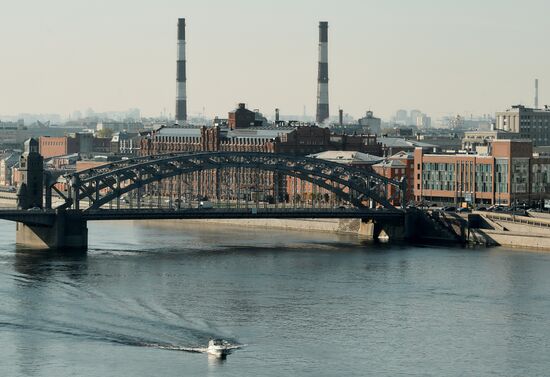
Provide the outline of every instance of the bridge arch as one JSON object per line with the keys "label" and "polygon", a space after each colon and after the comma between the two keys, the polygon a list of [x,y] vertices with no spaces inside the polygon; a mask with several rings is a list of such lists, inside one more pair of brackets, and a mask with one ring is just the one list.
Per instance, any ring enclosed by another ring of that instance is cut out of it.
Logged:
{"label": "bridge arch", "polygon": [[[328,190],[340,198],[350,202],[357,207],[364,207],[364,201],[369,199],[390,210],[396,210],[391,202],[393,198],[387,195],[387,186],[395,186],[403,201],[406,188],[405,183],[384,177],[372,172],[350,166],[313,158],[269,153],[249,152],[201,152],[199,153],[176,153],[141,157],[114,162],[67,175],[62,178],[69,187],[66,203],[59,207],[79,209],[79,200],[87,198],[91,201],[90,209],[97,209],[127,193],[153,183],[190,173],[215,169],[239,168],[260,170],[298,178]],[[104,190],[108,191],[106,195],[99,195]]]}

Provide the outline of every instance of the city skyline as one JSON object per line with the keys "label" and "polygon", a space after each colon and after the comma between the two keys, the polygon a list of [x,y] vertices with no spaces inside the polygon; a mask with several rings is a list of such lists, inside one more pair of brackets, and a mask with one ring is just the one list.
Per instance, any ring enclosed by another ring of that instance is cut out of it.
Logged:
{"label": "city skyline", "polygon": [[[154,116],[165,110],[174,115],[177,18],[185,17],[187,24],[188,97],[190,115],[204,112],[207,116],[222,115],[243,101],[269,115],[278,107],[282,114],[302,114],[305,105],[309,116],[315,113],[318,39],[318,21],[325,20],[329,22],[330,101],[333,117],[339,107],[357,118],[370,109],[383,118],[390,118],[397,108],[419,108],[436,118],[453,113],[472,114],[494,113],[519,102],[532,107],[534,100],[534,78],[540,79],[540,106],[550,102],[545,95],[545,85],[550,79],[544,69],[550,64],[550,54],[540,48],[550,28],[543,20],[549,4],[534,0],[523,6],[507,1],[487,1],[481,5],[469,0],[458,5],[427,0],[410,5],[392,1],[374,6],[374,2],[347,1],[336,5],[325,2],[302,1],[298,5],[283,0],[274,5],[259,5],[251,1],[236,1],[229,5],[216,1],[179,5],[174,1],[163,1],[154,6],[138,5],[123,0],[113,4],[102,1],[86,4],[57,0],[46,4],[33,1],[33,13],[28,13],[28,4],[12,4],[3,14],[0,31],[10,37],[3,41],[4,62],[0,77],[3,89],[0,95],[0,114],[33,113],[60,113],[66,116],[76,109],[92,108],[100,112],[138,107],[144,116]],[[500,21],[513,18],[517,21],[513,24]]]}

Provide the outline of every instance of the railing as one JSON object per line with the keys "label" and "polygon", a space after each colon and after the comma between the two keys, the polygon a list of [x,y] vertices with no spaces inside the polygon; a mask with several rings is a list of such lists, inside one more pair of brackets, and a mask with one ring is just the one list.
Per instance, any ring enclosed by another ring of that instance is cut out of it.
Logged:
{"label": "railing", "polygon": [[532,218],[532,217],[513,215],[490,213],[484,212],[482,215],[492,220],[496,220],[514,223],[518,224],[522,224],[540,227],[543,228],[550,228],[550,220]]}

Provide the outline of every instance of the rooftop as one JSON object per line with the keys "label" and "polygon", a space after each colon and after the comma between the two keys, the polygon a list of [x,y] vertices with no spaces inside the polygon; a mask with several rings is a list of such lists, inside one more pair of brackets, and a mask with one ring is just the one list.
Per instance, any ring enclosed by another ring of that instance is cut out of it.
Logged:
{"label": "rooftop", "polygon": [[389,159],[373,165],[375,167],[397,168],[405,168],[406,166],[406,164],[399,160],[393,159]]}
{"label": "rooftop", "polygon": [[378,142],[388,147],[415,147],[432,148],[436,147],[435,145],[414,140],[408,140],[403,138],[391,137],[379,137]]}
{"label": "rooftop", "polygon": [[321,159],[333,162],[352,165],[369,165],[374,164],[383,160],[383,158],[381,157],[355,151],[327,151],[309,155],[308,157]]}
{"label": "rooftop", "polygon": [[[226,128],[221,129],[221,138],[266,138],[273,139],[283,134],[290,133],[296,129],[292,127],[256,127],[258,128],[253,128],[230,130]],[[190,128],[162,128],[155,134],[159,136],[178,137],[200,137],[201,133],[201,128],[197,127]]]}
{"label": "rooftop", "polygon": [[411,152],[401,151],[389,157],[389,159],[414,159],[414,153]]}

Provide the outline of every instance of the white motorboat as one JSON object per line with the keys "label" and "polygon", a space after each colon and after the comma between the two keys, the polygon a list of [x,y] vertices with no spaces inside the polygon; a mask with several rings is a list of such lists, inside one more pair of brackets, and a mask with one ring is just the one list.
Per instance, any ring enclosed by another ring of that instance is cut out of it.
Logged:
{"label": "white motorboat", "polygon": [[210,339],[208,345],[206,352],[211,355],[221,358],[225,358],[230,352],[237,347],[233,346],[226,341],[221,339]]}

